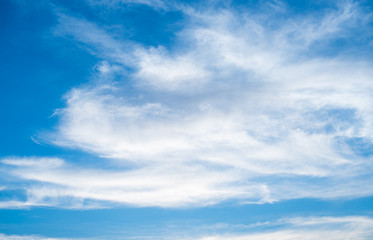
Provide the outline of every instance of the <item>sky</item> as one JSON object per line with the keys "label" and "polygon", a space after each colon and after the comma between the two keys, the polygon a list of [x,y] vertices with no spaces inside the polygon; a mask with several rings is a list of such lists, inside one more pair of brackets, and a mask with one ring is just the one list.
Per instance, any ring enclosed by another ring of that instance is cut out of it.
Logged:
{"label": "sky", "polygon": [[191,1],[169,0],[0,0],[0,240],[128,240],[132,239],[157,240],[246,240],[343,239],[364,240],[373,239],[373,7],[372,1],[221,0]]}

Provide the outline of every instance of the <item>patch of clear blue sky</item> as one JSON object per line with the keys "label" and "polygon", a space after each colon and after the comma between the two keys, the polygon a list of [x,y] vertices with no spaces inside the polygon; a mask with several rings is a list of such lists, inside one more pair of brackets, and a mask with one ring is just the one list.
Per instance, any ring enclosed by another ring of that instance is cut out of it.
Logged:
{"label": "patch of clear blue sky", "polygon": [[[43,155],[53,153],[58,150],[49,146],[40,146],[31,141],[30,137],[39,131],[50,128],[55,124],[56,118],[50,118],[56,108],[62,107],[64,103],[62,99],[63,94],[72,87],[86,81],[92,67],[98,61],[73,43],[56,38],[51,38],[51,29],[56,23],[55,15],[48,9],[31,5],[21,6],[12,1],[5,0],[0,2],[0,25],[0,69],[1,73],[0,90],[0,107],[2,116],[0,120],[1,156],[14,155]],[[32,10],[26,7],[32,6]]]}
{"label": "patch of clear blue sky", "polygon": [[[100,59],[86,52],[84,48],[66,39],[52,36],[53,28],[57,23],[56,15],[39,1],[22,1],[0,0],[0,105],[1,112],[0,125],[0,157],[13,155],[22,156],[57,156],[67,159],[78,161],[83,158],[95,158],[88,154],[60,148],[45,144],[39,145],[32,141],[31,137],[41,131],[52,129],[56,124],[57,119],[51,116],[54,110],[64,106],[63,96],[70,88],[86,83],[90,77],[94,67]],[[141,208],[124,208],[93,210],[68,210],[52,208],[36,208],[21,210],[0,210],[0,232],[6,234],[38,234],[53,237],[80,237],[120,235],[125,236],[137,235],[133,232],[140,232],[144,235],[152,235],[169,231],[185,231],[185,225],[190,229],[196,229],[200,226],[219,223],[240,224],[248,224],[273,220],[285,217],[300,216],[316,216],[373,215],[373,197],[344,201],[323,201],[308,199],[286,201],[272,204],[254,205],[237,205],[228,203],[210,207],[181,209]],[[116,33],[132,41],[139,42],[145,45],[173,47],[175,37],[175,33],[183,27],[182,23],[183,15],[176,11],[155,10],[150,7],[142,5],[134,5],[101,15],[97,12],[87,7],[83,1],[67,0],[50,1],[57,6],[102,25],[120,24],[122,28]],[[324,51],[329,56],[348,46],[358,52],[360,44],[366,46],[367,38],[363,38],[360,34],[370,34],[370,29],[355,29],[356,38],[338,39],[332,48],[321,43],[317,52]],[[332,1],[299,1],[293,0],[286,3],[290,8],[292,13],[299,15],[319,10],[326,6],[330,6]],[[346,142],[362,155],[368,157],[372,155],[372,144],[360,139],[347,139]],[[254,9],[263,7],[264,1],[234,1],[233,5],[239,9],[250,6]],[[0,192],[0,200],[7,200],[15,197],[22,199],[24,193],[17,190]],[[370,57],[371,52],[365,47],[361,52],[361,57]],[[361,5],[370,10],[371,0]],[[196,0],[192,4],[199,4]]]}

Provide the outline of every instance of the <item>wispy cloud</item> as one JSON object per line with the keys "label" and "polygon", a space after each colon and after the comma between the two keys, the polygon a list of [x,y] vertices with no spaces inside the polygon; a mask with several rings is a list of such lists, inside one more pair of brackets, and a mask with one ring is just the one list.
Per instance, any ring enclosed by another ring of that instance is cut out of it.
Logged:
{"label": "wispy cloud", "polygon": [[[355,28],[369,17],[353,2],[346,2],[320,15],[297,16],[275,23],[271,14],[287,11],[285,6],[272,7],[270,12],[251,14],[230,8],[201,10],[183,5],[186,26],[178,35],[177,47],[148,46],[116,37],[104,27],[65,13],[59,13],[59,23],[54,33],[85,45],[90,52],[103,59],[91,83],[73,89],[66,94],[66,107],[55,112],[60,119],[57,131],[44,137],[56,145],[83,150],[118,166],[116,170],[84,167],[62,159],[30,158],[3,159],[2,163],[12,176],[25,181],[32,181],[26,187],[30,203],[74,207],[85,207],[84,199],[141,206],[160,206],[165,207],[205,205],[233,199],[243,202],[260,203],[300,197],[329,198],[373,195],[373,188],[359,188],[372,180],[371,151],[357,152],[353,142],[358,140],[372,145],[373,129],[371,63],[342,53],[327,57],[320,49],[320,41],[329,49],[328,42],[350,36]],[[122,80],[113,80],[119,75]]]}
{"label": "wispy cloud", "polygon": [[[37,163],[32,160],[5,160],[2,162],[18,167],[11,170],[11,174],[27,180],[35,181],[46,184],[31,186],[28,190],[28,199],[24,206],[35,205],[54,205],[72,208],[80,208],[103,207],[111,204],[102,201],[141,206],[155,206],[171,207],[198,204],[206,205],[215,203],[222,200],[234,198],[258,198],[258,194],[263,191],[262,186],[246,186],[238,181],[243,177],[238,177],[239,171],[209,168],[198,165],[169,164],[168,166],[154,164],[131,170],[120,170],[119,168],[115,171],[83,168],[65,163],[61,165],[45,165],[46,160],[42,160]],[[84,199],[97,200],[88,205]],[[53,159],[46,162],[55,161],[59,164],[63,161]]]}
{"label": "wispy cloud", "polygon": [[[257,223],[252,225],[243,225],[235,226],[223,224],[219,224],[219,229],[226,228],[233,230],[235,232],[220,234],[208,235],[198,232],[190,232],[186,235],[173,232],[167,235],[131,236],[133,237],[123,236],[119,236],[115,239],[177,239],[182,239],[187,240],[191,239],[198,240],[221,240],[225,239],[238,240],[266,240],[273,239],[284,240],[297,239],[316,240],[324,238],[335,240],[345,239],[362,240],[370,240],[373,236],[373,221],[371,218],[359,216],[349,216],[345,217],[319,217],[297,218],[281,219],[277,221],[261,223]],[[21,236],[0,234],[0,240],[64,240],[61,238],[50,238],[39,236]],[[82,238],[78,238],[82,240],[108,239],[104,237]],[[66,238],[71,239],[79,240],[77,238]],[[219,231],[217,228],[214,232]],[[214,226],[209,227],[214,229]]]}
{"label": "wispy cloud", "polygon": [[[0,240],[69,240],[66,238],[50,238],[34,235],[28,235],[24,236],[16,235],[9,235],[1,234],[0,232]],[[73,238],[77,240],[79,239],[75,238]]]}
{"label": "wispy cloud", "polygon": [[145,5],[153,8],[159,10],[167,10],[170,6],[173,1],[153,0],[104,0],[100,1],[94,0],[86,0],[87,3],[94,7],[101,6],[116,8],[123,6],[127,6],[132,4],[136,4]]}
{"label": "wispy cloud", "polygon": [[313,240],[326,238],[338,240],[341,239],[356,239],[361,240],[366,239],[370,239],[373,235],[372,227],[373,223],[372,219],[364,217],[317,217],[313,218],[305,218],[285,219],[278,222],[276,227],[276,223],[265,223],[269,227],[271,226],[277,228],[266,231],[261,231],[260,233],[240,234],[230,235],[228,234],[199,238],[199,240],[218,240],[222,239],[243,240],[259,240],[276,239],[280,240],[301,239]]}

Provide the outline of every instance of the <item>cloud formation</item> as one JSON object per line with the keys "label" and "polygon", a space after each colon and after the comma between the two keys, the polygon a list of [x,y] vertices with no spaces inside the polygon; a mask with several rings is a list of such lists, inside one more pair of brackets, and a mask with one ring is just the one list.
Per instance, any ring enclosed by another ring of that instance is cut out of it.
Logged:
{"label": "cloud formation", "polygon": [[[370,240],[373,236],[373,219],[360,216],[347,216],[345,217],[320,217],[298,218],[281,219],[273,222],[258,223],[251,225],[232,226],[221,224],[218,226],[224,226],[247,233],[231,233],[208,235],[201,233],[189,233],[188,237],[183,234],[173,233],[172,236],[161,236],[157,235],[140,237],[135,236],[129,237],[121,235],[120,239],[182,239],[188,240],[190,239],[205,240],[221,240],[225,239],[238,240],[267,240],[271,239],[286,240],[297,239],[316,240],[324,238],[335,240],[345,239],[348,240]],[[0,240],[62,240],[62,238],[50,238],[39,236],[21,236],[0,234]],[[104,237],[94,238],[79,238],[80,240],[84,240],[104,239]],[[78,238],[65,238],[65,239],[78,240]],[[191,237],[192,234],[196,236]],[[206,235],[203,237],[200,235]],[[214,228],[214,226],[209,227]]]}
{"label": "cloud formation", "polygon": [[[248,9],[240,11],[233,8],[208,8],[204,11],[185,5],[177,5],[185,16],[185,28],[176,34],[178,38],[177,46],[150,46],[117,37],[104,27],[66,13],[58,13],[59,23],[54,33],[85,45],[90,52],[103,60],[98,66],[91,82],[73,89],[65,95],[66,107],[55,111],[60,120],[56,131],[42,137],[59,146],[82,150],[117,166],[115,170],[81,166],[66,159],[46,158],[3,158],[2,163],[10,176],[26,182],[27,202],[33,205],[51,205],[65,207],[106,206],[103,202],[128,205],[169,207],[207,205],[233,199],[240,202],[259,203],[302,197],[324,198],[351,197],[373,195],[373,189],[368,184],[372,179],[371,150],[373,131],[372,94],[372,62],[343,53],[327,55],[324,51],[330,49],[330,42],[351,37],[357,27],[369,21],[369,17],[356,3],[348,1],[320,14],[312,13],[275,22],[280,13],[288,11],[283,4],[259,15]],[[86,199],[101,202],[88,205]]]}
{"label": "cloud formation", "polygon": [[[228,234],[224,235],[210,236],[201,238],[198,240],[221,240],[225,239],[238,240],[266,240],[273,239],[284,240],[299,239],[314,240],[326,238],[335,240],[344,239],[356,239],[361,240],[370,239],[373,235],[372,226],[373,222],[370,218],[360,217],[316,217],[314,218],[298,218],[282,220],[278,222],[279,225],[283,224],[286,226],[281,226],[279,230],[270,230],[266,232],[236,235],[230,235]],[[269,223],[270,226],[273,223]]]}

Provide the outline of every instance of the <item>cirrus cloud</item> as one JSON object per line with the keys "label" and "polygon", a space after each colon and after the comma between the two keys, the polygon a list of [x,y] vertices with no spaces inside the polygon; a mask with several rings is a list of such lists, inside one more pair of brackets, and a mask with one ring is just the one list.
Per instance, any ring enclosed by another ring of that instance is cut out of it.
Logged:
{"label": "cirrus cloud", "polygon": [[59,13],[60,22],[54,31],[60,36],[68,36],[73,41],[85,44],[91,53],[104,60],[91,83],[73,89],[65,95],[66,107],[55,111],[60,120],[55,132],[42,136],[53,144],[85,151],[115,165],[116,169],[87,168],[69,160],[37,158],[4,158],[2,163],[11,176],[27,182],[28,203],[69,207],[85,207],[85,199],[96,201],[99,206],[114,204],[169,207],[207,205],[233,199],[240,202],[259,203],[302,197],[329,198],[373,195],[373,188],[358,188],[373,180],[370,148],[358,152],[359,141],[371,147],[373,132],[371,62],[363,59],[357,61],[357,56],[347,57],[341,53],[332,57],[324,55],[320,49],[328,47],[328,42],[348,37],[358,25],[366,22],[369,16],[353,2],[347,2],[320,17],[312,15],[292,18],[275,23],[271,15],[276,13],[251,14],[233,9],[208,9],[203,11],[184,6],[181,10],[186,17],[186,26],[178,35],[178,48],[171,49],[161,46],[148,46],[113,37],[110,32],[86,20]]}

